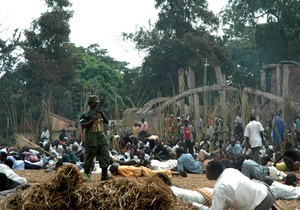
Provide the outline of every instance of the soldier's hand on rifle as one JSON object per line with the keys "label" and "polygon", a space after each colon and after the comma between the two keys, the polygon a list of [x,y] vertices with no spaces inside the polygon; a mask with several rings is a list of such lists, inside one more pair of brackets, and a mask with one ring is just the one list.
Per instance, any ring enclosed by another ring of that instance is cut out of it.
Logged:
{"label": "soldier's hand on rifle", "polygon": [[94,114],[91,119],[93,122],[97,120],[98,118],[97,114]]}

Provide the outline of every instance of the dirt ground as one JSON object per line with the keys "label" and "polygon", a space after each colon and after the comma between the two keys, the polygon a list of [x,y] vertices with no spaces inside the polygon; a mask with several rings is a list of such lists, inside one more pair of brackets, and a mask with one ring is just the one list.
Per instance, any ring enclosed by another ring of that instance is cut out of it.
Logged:
{"label": "dirt ground", "polygon": [[[180,187],[193,190],[196,190],[203,187],[209,187],[213,188],[214,184],[214,181],[210,181],[206,178],[205,174],[188,174],[188,177],[184,178],[179,176],[177,177],[172,177],[171,179],[173,183],[174,184]],[[38,184],[42,182],[47,182],[53,174],[53,172],[49,172],[47,173],[43,170],[25,170],[21,171],[15,171],[17,174],[21,176],[26,178],[29,184]],[[300,201],[294,201],[278,200],[276,201],[280,209],[289,210],[295,210],[299,209],[300,210]],[[86,184],[90,185],[94,185],[92,184],[100,181],[100,175],[98,174],[93,174],[92,177],[93,182],[89,182]],[[124,179],[124,177],[116,176],[113,177],[116,179]],[[296,173],[297,177],[300,177],[300,173]],[[299,188],[300,187],[300,183],[298,183]]]}

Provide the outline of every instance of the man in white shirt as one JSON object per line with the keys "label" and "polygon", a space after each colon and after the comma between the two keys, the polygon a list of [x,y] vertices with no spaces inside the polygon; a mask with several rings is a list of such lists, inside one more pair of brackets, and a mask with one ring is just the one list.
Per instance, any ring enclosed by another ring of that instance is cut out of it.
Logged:
{"label": "man in white shirt", "polygon": [[274,201],[274,197],[270,190],[266,185],[262,183],[258,183],[251,180],[245,176],[239,171],[235,169],[230,168],[224,169],[222,163],[218,160],[214,160],[209,162],[206,168],[206,175],[209,180],[216,180],[213,192],[212,200],[212,204],[211,208],[204,206],[199,209],[207,210],[209,209],[218,210],[222,210],[231,207],[235,209],[244,210],[264,210],[268,209],[273,205]]}
{"label": "man in white shirt", "polygon": [[10,167],[5,164],[0,164],[0,173],[2,173],[6,174],[7,177],[12,180],[18,182],[22,184],[26,184],[27,182],[27,180],[25,178],[21,177],[14,172]]}
{"label": "man in white shirt", "polygon": [[260,163],[259,158],[259,153],[262,146],[262,143],[264,139],[264,135],[263,133],[264,129],[261,123],[257,121],[256,120],[255,116],[251,115],[250,117],[250,121],[247,125],[245,129],[244,135],[246,138],[247,143],[251,148],[253,157],[252,159],[258,163]]}
{"label": "man in white shirt", "polygon": [[50,134],[48,129],[46,128],[48,127],[44,127],[44,129],[42,133],[40,138],[43,145],[44,146],[49,142]]}
{"label": "man in white shirt", "polygon": [[261,181],[263,181],[270,186],[270,188],[273,194],[275,199],[296,200],[300,200],[300,187],[296,187],[283,184],[277,181],[273,181],[270,177],[266,177]]}
{"label": "man in white shirt", "polygon": [[240,112],[236,117],[235,120],[235,126],[239,125],[237,124],[243,125],[243,118]]}

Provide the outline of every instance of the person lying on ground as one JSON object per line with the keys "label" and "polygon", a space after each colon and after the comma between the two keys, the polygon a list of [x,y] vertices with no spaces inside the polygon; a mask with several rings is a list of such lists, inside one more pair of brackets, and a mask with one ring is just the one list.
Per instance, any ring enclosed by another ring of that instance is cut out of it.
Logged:
{"label": "person lying on ground", "polygon": [[212,201],[212,207],[202,206],[199,208],[204,210],[215,209],[226,209],[230,207],[241,210],[251,210],[249,209],[263,210],[270,209],[274,202],[274,197],[271,192],[268,186],[264,184],[255,182],[251,180],[239,171],[231,168],[225,169],[221,162],[218,160],[213,160],[208,163],[206,170],[206,175],[209,180],[216,180],[213,192]]}
{"label": "person lying on ground", "polygon": [[166,174],[162,173],[157,173],[155,176],[161,179],[166,185],[170,186],[171,189],[174,194],[181,199],[189,203],[205,204],[205,199],[202,194],[197,191],[181,188],[172,184],[172,182],[168,176]]}
{"label": "person lying on ground", "polygon": [[175,159],[170,159],[166,161],[161,161],[153,159],[153,160],[150,161],[152,167],[157,170],[158,169],[174,170],[177,166],[177,160]]}
{"label": "person lying on ground", "polygon": [[26,178],[21,177],[13,171],[10,167],[5,164],[0,164],[0,173],[2,173],[6,174],[7,177],[12,180],[22,184],[26,184],[27,182]]}
{"label": "person lying on ground", "polygon": [[178,175],[179,176],[187,177],[187,175],[185,172],[181,171],[174,171],[161,169],[159,170],[153,170],[143,166],[138,167],[132,166],[126,166],[114,164],[111,164],[109,168],[110,172],[114,175],[120,175],[126,177],[137,177],[148,176],[146,177],[152,176],[158,173],[163,173],[170,177]]}
{"label": "person lying on ground", "polygon": [[192,173],[199,174],[203,173],[204,165],[202,162],[198,161],[195,160],[193,156],[189,153],[185,153],[183,148],[178,148],[176,149],[177,161],[177,170],[180,171],[185,171],[189,173]]}
{"label": "person lying on ground", "polygon": [[294,171],[293,164],[296,161],[300,161],[300,152],[295,146],[294,148],[290,142],[287,142],[285,145],[285,152],[277,158],[275,162],[274,161],[274,165],[276,168],[276,164],[281,160],[283,160],[287,167],[289,171]]}
{"label": "person lying on ground", "polygon": [[269,168],[267,166],[263,166],[255,161],[250,159],[245,159],[247,158],[243,155],[237,155],[237,159],[236,161],[239,167],[240,165],[241,169],[241,172],[246,176],[251,179],[255,179],[260,180],[266,176],[269,176],[270,174]]}
{"label": "person lying on ground", "polygon": [[295,161],[293,164],[294,171],[297,173],[300,173],[300,161]]}
{"label": "person lying on ground", "polygon": [[277,170],[277,168],[272,165],[271,160],[269,156],[266,156],[261,158],[261,165],[266,166],[268,167],[269,171],[269,175],[273,180],[280,181],[284,180],[287,175],[288,174],[286,174],[282,171]]}
{"label": "person lying on ground", "polygon": [[287,173],[287,177],[286,175],[285,180],[283,184],[296,187],[297,185],[298,179],[296,175],[292,173],[288,174]]}
{"label": "person lying on ground", "polygon": [[3,191],[13,189],[20,185],[22,184],[18,182],[13,180],[9,179],[5,173],[0,173],[0,191]]}
{"label": "person lying on ground", "polygon": [[28,161],[21,160],[17,160],[12,156],[6,154],[8,153],[1,151],[0,152],[0,163],[4,163],[9,165],[13,170],[17,170],[32,169],[42,169],[42,166],[38,165],[36,165]]}
{"label": "person lying on ground", "polygon": [[270,186],[271,191],[273,194],[275,199],[294,200],[300,200],[300,187],[296,187],[283,184],[277,181],[272,180],[270,177],[266,177],[261,181],[263,181]]}
{"label": "person lying on ground", "polygon": [[7,176],[5,173],[0,173],[0,200],[9,196],[16,192],[18,190],[22,190],[26,189],[30,187],[30,185],[26,183],[20,183],[9,178]]}

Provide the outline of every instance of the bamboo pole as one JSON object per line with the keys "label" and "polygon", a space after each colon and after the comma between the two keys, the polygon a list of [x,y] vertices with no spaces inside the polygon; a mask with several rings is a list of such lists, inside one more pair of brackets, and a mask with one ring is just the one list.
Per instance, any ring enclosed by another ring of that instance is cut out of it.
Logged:
{"label": "bamboo pole", "polygon": [[207,87],[207,68],[209,65],[207,62],[207,58],[204,65],[203,78],[203,128],[207,129],[208,119],[208,105],[207,90],[206,85]]}

